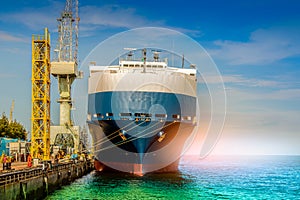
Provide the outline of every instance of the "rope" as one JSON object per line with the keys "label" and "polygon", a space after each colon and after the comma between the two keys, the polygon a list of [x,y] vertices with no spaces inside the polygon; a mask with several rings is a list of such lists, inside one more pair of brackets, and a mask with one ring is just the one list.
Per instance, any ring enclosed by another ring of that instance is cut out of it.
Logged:
{"label": "rope", "polygon": [[[132,139],[123,141],[120,143],[114,144],[116,145],[111,145],[105,148],[101,149],[100,149],[94,152],[98,152],[110,149],[114,147],[119,146],[126,143],[133,141],[140,138],[136,137],[132,137],[130,137],[134,139]],[[156,129],[152,131],[141,136],[139,137],[143,137],[148,135],[154,132],[158,132],[157,131],[167,127],[177,122],[175,122],[175,121],[161,128]],[[141,133],[145,131],[146,129],[145,130],[141,132]]]}
{"label": "rope", "polygon": [[[96,144],[93,145],[93,147],[95,147],[109,141],[110,140],[115,138],[119,136],[119,134],[115,135],[115,136],[111,138],[106,140],[106,141]],[[146,121],[141,122],[143,123],[138,124],[130,129],[126,130],[129,131],[137,127],[141,124],[145,123]],[[154,126],[152,126],[150,127],[149,127],[146,129],[142,131],[144,131],[150,128]],[[116,145],[111,145],[114,146]]]}
{"label": "rope", "polygon": [[108,138],[111,136],[115,134],[116,133],[117,133],[122,129],[126,128],[134,123],[136,121],[134,121],[121,128],[116,131],[115,131],[106,137],[103,138],[97,141],[94,145],[103,141],[104,140],[109,139],[107,140],[112,139],[114,138]]}
{"label": "rope", "polygon": [[[96,143],[92,146],[96,147],[94,146],[99,145],[100,145],[105,143],[119,136],[119,134],[116,134],[116,135],[110,138],[106,137],[102,139],[105,139],[99,143],[98,141],[96,145]],[[138,124],[131,128],[126,131],[129,131],[133,129],[146,122],[146,121],[141,122],[143,123]],[[118,133],[119,131],[120,130],[125,128],[123,127],[124,128],[120,128],[119,130],[114,132],[114,133]],[[110,136],[112,135],[111,133]],[[126,125],[125,127],[127,127]]]}

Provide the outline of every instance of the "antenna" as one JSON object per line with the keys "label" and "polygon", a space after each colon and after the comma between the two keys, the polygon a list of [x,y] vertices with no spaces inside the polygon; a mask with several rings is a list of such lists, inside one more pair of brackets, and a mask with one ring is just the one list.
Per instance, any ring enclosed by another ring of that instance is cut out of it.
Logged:
{"label": "antenna", "polygon": [[143,68],[143,73],[146,73],[146,57],[147,51],[145,47],[142,51],[143,55],[143,59],[144,63]]}
{"label": "antenna", "polygon": [[124,50],[128,50],[129,52],[127,55],[127,60],[132,60],[133,52],[134,50],[135,52],[136,48],[124,48]]}
{"label": "antenna", "polygon": [[157,62],[159,61],[159,55],[161,51],[159,50],[152,50],[153,54],[154,61]]}

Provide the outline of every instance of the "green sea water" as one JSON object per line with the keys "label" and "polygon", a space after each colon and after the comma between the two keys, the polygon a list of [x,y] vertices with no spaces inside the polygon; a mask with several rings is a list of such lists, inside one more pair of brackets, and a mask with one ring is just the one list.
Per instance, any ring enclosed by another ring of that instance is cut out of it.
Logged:
{"label": "green sea water", "polygon": [[140,177],[122,173],[105,173],[107,174],[93,172],[60,189],[49,195],[46,199],[50,200],[55,199],[119,199],[123,200],[130,199],[176,199],[180,200],[189,199],[300,199],[300,156],[259,156],[227,157],[209,157],[205,159],[200,159],[197,157],[184,157],[181,161],[178,173],[150,174]]}

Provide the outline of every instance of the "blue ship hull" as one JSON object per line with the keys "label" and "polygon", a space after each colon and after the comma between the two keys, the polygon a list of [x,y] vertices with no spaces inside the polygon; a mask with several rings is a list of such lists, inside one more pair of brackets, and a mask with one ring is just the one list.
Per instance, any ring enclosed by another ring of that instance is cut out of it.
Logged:
{"label": "blue ship hull", "polygon": [[90,120],[88,120],[89,127],[94,141],[95,157],[97,161],[98,170],[107,169],[115,169],[121,171],[125,171],[137,174],[143,174],[154,169],[161,170],[163,167],[167,171],[172,171],[177,168],[179,156],[180,156],[185,142],[193,131],[195,126],[196,106],[196,98],[188,95],[168,93],[156,92],[126,91],[118,91],[114,92],[100,92],[89,95],[89,103],[88,112],[92,114]]}

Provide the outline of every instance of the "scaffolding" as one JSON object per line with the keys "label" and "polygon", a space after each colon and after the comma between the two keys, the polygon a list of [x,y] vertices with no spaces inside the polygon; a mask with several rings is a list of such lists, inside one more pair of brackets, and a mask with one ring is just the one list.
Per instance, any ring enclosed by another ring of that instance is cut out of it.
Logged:
{"label": "scaffolding", "polygon": [[31,128],[31,147],[30,152],[33,158],[38,158],[44,160],[50,160],[50,36],[47,28],[46,27],[44,35],[32,35],[32,93]]}

